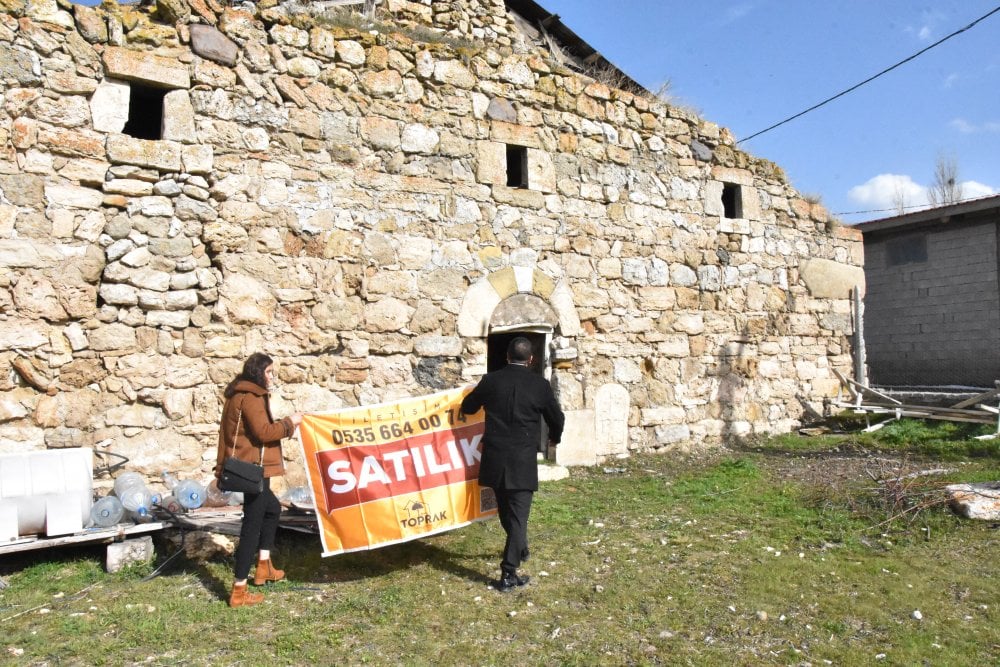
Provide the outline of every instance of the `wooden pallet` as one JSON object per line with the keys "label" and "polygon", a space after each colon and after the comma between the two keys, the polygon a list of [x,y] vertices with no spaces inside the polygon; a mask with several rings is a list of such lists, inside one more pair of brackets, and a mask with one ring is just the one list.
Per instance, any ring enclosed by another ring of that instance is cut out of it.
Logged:
{"label": "wooden pallet", "polygon": [[[239,535],[242,522],[242,506],[233,506],[221,508],[201,508],[176,516],[177,526],[193,530],[200,530],[229,535]],[[318,534],[319,530],[317,518],[314,512],[310,512],[293,508],[284,508],[279,519],[279,528],[312,534]]]}
{"label": "wooden pallet", "polygon": [[[980,439],[992,439],[1000,436],[1000,406],[986,405],[986,401],[997,401],[1000,396],[1000,385],[994,389],[963,400],[951,406],[937,406],[906,404],[886,394],[848,378],[833,369],[841,384],[840,390],[834,404],[838,407],[852,410],[858,414],[864,414],[867,426],[864,432],[873,432],[892,422],[904,417],[987,424],[996,425],[996,433],[977,437]],[[873,415],[888,415],[888,418],[873,424],[869,418]]]}
{"label": "wooden pallet", "polygon": [[51,537],[35,535],[22,537],[13,541],[0,544],[0,556],[12,553],[48,548],[92,543],[97,544],[108,544],[125,540],[133,536],[157,532],[169,526],[169,522],[159,521],[135,524],[125,523],[106,528],[93,528],[69,535]]}

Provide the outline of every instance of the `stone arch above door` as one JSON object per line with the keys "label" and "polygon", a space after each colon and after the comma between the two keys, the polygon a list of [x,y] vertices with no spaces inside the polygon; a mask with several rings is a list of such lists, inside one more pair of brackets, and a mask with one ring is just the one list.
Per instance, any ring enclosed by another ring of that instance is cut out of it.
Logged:
{"label": "stone arch above door", "polygon": [[465,294],[458,320],[458,334],[465,337],[485,337],[489,334],[491,319],[498,306],[507,298],[519,294],[534,295],[547,304],[555,315],[560,335],[570,337],[579,335],[581,329],[579,316],[574,305],[572,292],[565,281],[555,283],[550,277],[538,270],[528,267],[509,267],[491,273],[470,286]]}

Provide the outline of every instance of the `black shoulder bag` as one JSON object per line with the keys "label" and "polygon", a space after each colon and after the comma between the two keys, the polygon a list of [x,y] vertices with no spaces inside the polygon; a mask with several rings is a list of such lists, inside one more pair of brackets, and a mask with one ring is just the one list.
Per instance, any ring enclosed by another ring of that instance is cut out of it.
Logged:
{"label": "black shoulder bag", "polygon": [[232,445],[233,453],[225,459],[221,475],[217,485],[220,490],[226,492],[237,492],[255,494],[262,493],[264,485],[263,451],[262,446],[260,465],[243,461],[235,457],[236,446],[239,429],[242,421],[242,405],[241,405]]}

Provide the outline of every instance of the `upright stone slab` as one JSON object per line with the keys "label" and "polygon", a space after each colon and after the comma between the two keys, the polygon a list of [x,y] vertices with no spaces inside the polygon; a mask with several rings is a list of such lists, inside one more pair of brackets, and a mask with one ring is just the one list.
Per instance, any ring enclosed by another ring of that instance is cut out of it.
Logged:
{"label": "upright stone slab", "polygon": [[606,384],[598,389],[595,398],[595,422],[596,456],[603,457],[620,455],[628,453],[628,419],[630,402],[628,392],[623,386],[616,384]]}
{"label": "upright stone slab", "polygon": [[597,460],[595,448],[595,411],[588,409],[582,410],[565,411],[566,422],[561,441],[556,450],[556,463],[563,466],[587,466],[596,464]]}

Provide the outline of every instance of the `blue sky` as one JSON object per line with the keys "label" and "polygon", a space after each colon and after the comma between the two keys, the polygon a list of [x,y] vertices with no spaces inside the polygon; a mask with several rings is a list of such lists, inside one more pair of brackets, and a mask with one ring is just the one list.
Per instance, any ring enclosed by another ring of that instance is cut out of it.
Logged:
{"label": "blue sky", "polygon": [[[578,35],[633,78],[654,92],[667,80],[670,99],[731,130],[740,140],[847,89],[996,9],[1000,0],[703,0],[537,0]],[[965,198],[1000,193],[1000,12],[852,93],[740,145],[745,151],[778,162],[799,192],[819,196],[830,210],[848,224],[893,215],[900,195],[907,207],[924,205],[939,156],[955,159]]]}

